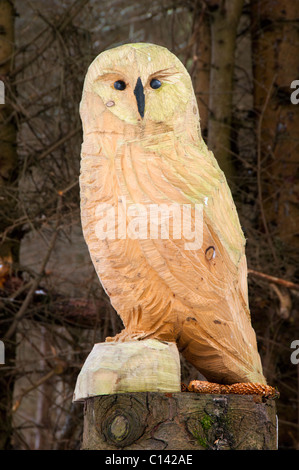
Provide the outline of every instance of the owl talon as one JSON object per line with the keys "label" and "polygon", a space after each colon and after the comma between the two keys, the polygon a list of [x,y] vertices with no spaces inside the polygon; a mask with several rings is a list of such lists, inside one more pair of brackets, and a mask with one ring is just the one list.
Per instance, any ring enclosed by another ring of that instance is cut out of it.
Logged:
{"label": "owl talon", "polygon": [[279,398],[279,392],[275,388],[264,384],[247,382],[249,383],[235,383],[231,385],[227,385],[212,383],[206,381],[202,381],[194,380],[189,383],[188,387],[188,391],[192,392],[210,394],[227,394],[250,395],[258,395],[267,398]]}
{"label": "owl talon", "polygon": [[105,342],[116,342],[135,341],[144,339],[146,335],[145,334],[144,332],[135,332],[137,333],[127,332],[124,328],[124,330],[120,332],[120,333],[113,337],[107,337],[105,340]]}

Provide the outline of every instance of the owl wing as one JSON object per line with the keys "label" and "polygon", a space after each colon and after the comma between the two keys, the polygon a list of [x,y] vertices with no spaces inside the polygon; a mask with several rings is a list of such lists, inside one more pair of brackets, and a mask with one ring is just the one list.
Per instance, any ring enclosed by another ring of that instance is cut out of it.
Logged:
{"label": "owl wing", "polygon": [[[189,241],[181,232],[182,238],[177,240],[170,234],[170,240],[161,240],[163,249],[168,248],[163,256],[168,257],[168,250],[172,247],[176,256],[172,260],[172,267],[176,260],[184,261],[193,269],[201,273],[205,271],[208,276],[212,274],[219,283],[223,280],[227,286],[233,283],[234,289],[238,289],[243,303],[247,305],[247,314],[249,318],[247,286],[247,270],[245,252],[245,239],[240,224],[235,205],[224,175],[213,155],[207,148],[203,141],[198,145],[176,139],[169,145],[169,139],[165,135],[165,141],[154,139],[145,143],[143,148],[137,145],[131,145],[129,152],[125,152],[120,164],[124,181],[119,181],[122,195],[128,192],[134,202],[151,203],[171,205],[175,204],[188,206],[193,209],[192,216],[194,222],[196,206],[202,211],[203,219],[203,235],[202,246],[197,249],[186,250]],[[188,280],[190,289],[198,284],[198,277],[196,276]],[[160,244],[152,239],[149,244],[153,243],[156,247]],[[186,269],[184,276],[190,271]],[[218,263],[218,259],[223,262]]]}
{"label": "owl wing", "polygon": [[[154,181],[163,181],[180,191],[192,206],[201,205],[203,213],[204,232],[205,236],[201,250],[207,260],[213,262],[209,264],[209,270],[219,256],[225,261],[224,272],[221,273],[221,266],[218,264],[218,272],[225,275],[225,266],[233,274],[234,280],[227,279],[228,284],[233,281],[234,287],[238,289],[244,304],[248,304],[247,279],[247,266],[245,254],[245,240],[231,192],[224,174],[220,168],[212,152],[208,150],[203,140],[196,145],[189,140],[181,141],[177,139],[174,146],[175,152],[175,159],[164,152],[159,164],[161,171],[161,178],[155,178]],[[190,256],[195,262],[199,252],[191,250]],[[163,192],[167,198],[166,186]],[[213,251],[207,248],[214,247]],[[249,309],[246,313],[249,317]],[[217,244],[219,252],[216,251]]]}

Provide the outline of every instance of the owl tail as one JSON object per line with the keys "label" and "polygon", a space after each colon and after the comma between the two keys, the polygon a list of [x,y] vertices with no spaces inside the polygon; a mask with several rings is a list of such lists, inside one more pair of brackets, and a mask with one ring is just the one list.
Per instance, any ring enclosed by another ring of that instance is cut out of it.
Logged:
{"label": "owl tail", "polygon": [[199,320],[195,317],[187,317],[183,325],[177,342],[179,350],[186,359],[203,374],[208,381],[223,384],[230,384],[242,382],[248,382],[266,384],[266,380],[263,374],[261,362],[257,347],[255,333],[248,319],[245,333],[238,331],[234,323],[215,321],[207,321],[212,316],[206,313],[200,317],[205,317],[205,322],[201,325]]}

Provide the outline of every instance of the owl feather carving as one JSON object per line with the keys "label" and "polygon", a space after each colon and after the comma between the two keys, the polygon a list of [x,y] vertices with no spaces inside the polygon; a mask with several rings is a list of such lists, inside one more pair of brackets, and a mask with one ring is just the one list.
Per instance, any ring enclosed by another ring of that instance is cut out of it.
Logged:
{"label": "owl feather carving", "polygon": [[[119,335],[106,341],[142,340],[148,338],[176,342],[180,351],[209,381],[225,384],[240,382],[257,382],[265,384],[255,333],[252,327],[248,302],[245,242],[234,203],[224,175],[201,136],[198,110],[190,76],[178,58],[165,48],[150,44],[141,43],[121,46],[101,53],[91,64],[86,76],[80,109],[84,136],[81,153],[81,214],[83,231],[96,272],[115,309],[121,317],[125,328]],[[195,227],[198,206],[202,208],[202,244],[195,249],[187,249],[189,238],[184,234],[179,238],[174,235],[174,229],[168,221],[169,237],[107,236],[99,236],[99,224],[108,211],[115,216],[117,230],[121,223],[127,229],[134,218],[128,209],[138,206],[146,207],[170,207],[174,204],[178,207],[190,207],[189,218],[190,226]]]}

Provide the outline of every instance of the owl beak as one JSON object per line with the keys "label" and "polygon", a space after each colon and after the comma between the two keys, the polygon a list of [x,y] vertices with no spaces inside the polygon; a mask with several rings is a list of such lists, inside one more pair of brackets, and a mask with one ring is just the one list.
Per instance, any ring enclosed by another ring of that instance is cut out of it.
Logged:
{"label": "owl beak", "polygon": [[141,80],[139,76],[134,90],[134,94],[136,98],[138,110],[139,113],[142,118],[144,117],[145,102],[145,98],[143,85]]}

